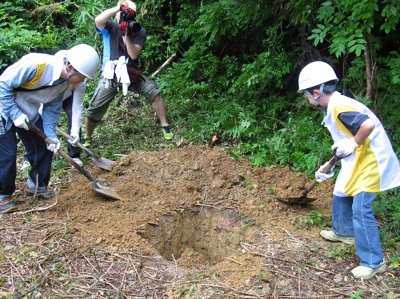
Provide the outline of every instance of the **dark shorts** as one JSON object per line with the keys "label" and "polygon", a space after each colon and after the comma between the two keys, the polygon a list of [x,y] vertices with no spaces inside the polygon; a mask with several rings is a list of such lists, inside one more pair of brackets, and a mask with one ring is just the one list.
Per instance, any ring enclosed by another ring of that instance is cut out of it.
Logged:
{"label": "dark shorts", "polygon": [[[102,118],[106,112],[112,100],[114,99],[118,92],[118,88],[117,85],[110,86],[109,88],[105,88],[105,81],[103,77],[99,81],[96,89],[92,97],[87,110],[87,118],[92,121],[99,122]],[[145,76],[142,76],[143,79],[139,79],[138,81],[133,84],[129,85],[129,90],[142,96],[152,103],[157,96],[158,96],[160,92],[158,88],[156,83]]]}

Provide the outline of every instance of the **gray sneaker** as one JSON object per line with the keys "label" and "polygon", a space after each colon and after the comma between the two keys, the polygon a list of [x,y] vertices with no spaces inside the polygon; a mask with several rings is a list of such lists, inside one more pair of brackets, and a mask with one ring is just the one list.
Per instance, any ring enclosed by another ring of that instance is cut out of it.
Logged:
{"label": "gray sneaker", "polygon": [[371,278],[375,275],[379,273],[382,273],[386,271],[386,264],[385,260],[382,260],[382,261],[378,267],[376,268],[371,268],[364,266],[358,266],[352,270],[351,269],[351,274],[356,278],[360,279],[364,279],[366,280]]}
{"label": "gray sneaker", "polygon": [[334,242],[342,242],[346,244],[353,245],[355,244],[355,240],[354,237],[345,237],[336,235],[333,231],[329,230],[330,231],[325,230],[321,230],[323,231],[320,231],[320,235],[325,239]]}

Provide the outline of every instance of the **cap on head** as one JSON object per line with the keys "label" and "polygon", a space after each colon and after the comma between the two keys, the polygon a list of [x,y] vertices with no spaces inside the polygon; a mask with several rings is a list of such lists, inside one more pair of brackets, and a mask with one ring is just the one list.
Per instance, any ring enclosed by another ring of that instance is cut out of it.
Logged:
{"label": "cap on head", "polygon": [[135,2],[128,0],[127,1],[123,1],[122,4],[123,5],[128,6],[128,7],[136,12],[136,6]]}
{"label": "cap on head", "polygon": [[333,80],[338,81],[338,79],[332,67],[328,64],[324,62],[320,61],[316,61],[306,65],[299,74],[298,83],[299,86],[298,93],[302,93],[305,90],[322,84]]}
{"label": "cap on head", "polygon": [[92,47],[86,44],[80,44],[73,47],[68,51],[67,58],[69,62],[74,68],[77,71],[89,79],[93,79],[99,67],[100,63],[100,59],[98,54],[96,50]]}

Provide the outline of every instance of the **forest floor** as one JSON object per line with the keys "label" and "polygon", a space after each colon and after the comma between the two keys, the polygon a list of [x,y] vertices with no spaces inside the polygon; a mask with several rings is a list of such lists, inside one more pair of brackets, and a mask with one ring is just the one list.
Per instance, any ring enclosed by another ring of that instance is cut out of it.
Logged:
{"label": "forest floor", "polygon": [[292,172],[287,168],[270,167],[266,168],[254,167],[244,160],[234,160],[222,147],[186,146],[153,152],[135,151],[119,160],[110,172],[86,166],[93,176],[114,186],[121,200],[110,200],[94,192],[86,178],[73,169],[66,169],[61,179],[52,181],[52,186],[58,189],[57,199],[47,202],[24,197],[20,190],[15,193],[21,203],[15,212],[0,215],[0,298],[400,298],[400,269],[390,269],[368,281],[354,280],[349,271],[359,263],[353,246],[324,241],[319,235],[319,230],[330,222],[330,205],[333,182],[329,181],[317,185],[308,195],[318,199],[307,206],[288,205],[276,199],[281,196],[299,196],[310,181],[305,174]]}

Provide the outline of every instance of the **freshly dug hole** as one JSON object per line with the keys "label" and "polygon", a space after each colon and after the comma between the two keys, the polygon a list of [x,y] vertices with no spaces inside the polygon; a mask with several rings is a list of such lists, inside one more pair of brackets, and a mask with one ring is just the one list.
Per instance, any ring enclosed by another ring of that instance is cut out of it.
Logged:
{"label": "freshly dug hole", "polygon": [[201,207],[195,206],[190,208],[180,210],[176,212],[165,214],[155,223],[149,221],[144,230],[138,232],[138,234],[149,241],[159,253],[160,255],[168,260],[177,260],[179,265],[191,268],[200,264],[198,263],[212,265],[217,264],[236,251],[240,250],[240,242],[246,242],[248,238],[253,241],[258,235],[258,231],[252,220],[242,215],[235,209],[220,209],[212,207]]}

